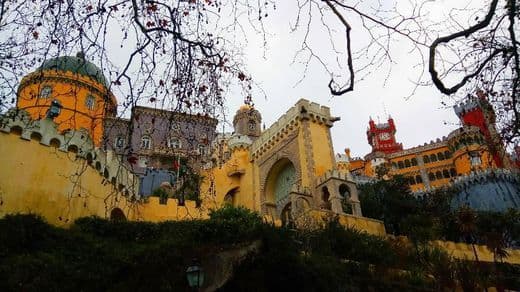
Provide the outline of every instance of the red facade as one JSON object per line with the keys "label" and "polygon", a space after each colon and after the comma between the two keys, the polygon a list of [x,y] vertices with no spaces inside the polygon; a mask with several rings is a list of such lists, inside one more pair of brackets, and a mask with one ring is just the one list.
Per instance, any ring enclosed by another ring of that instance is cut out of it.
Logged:
{"label": "red facade", "polygon": [[401,143],[397,143],[395,137],[396,127],[393,119],[389,118],[387,123],[383,124],[377,124],[370,118],[369,124],[369,128],[367,131],[367,136],[368,142],[372,147],[372,152],[382,152],[386,154],[397,152],[403,150],[403,147]]}

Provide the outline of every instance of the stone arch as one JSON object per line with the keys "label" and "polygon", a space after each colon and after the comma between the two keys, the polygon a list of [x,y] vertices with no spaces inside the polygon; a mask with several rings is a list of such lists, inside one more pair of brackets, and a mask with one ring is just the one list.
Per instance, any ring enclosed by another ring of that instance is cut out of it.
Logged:
{"label": "stone arch", "polygon": [[352,194],[351,189],[346,183],[342,183],[339,187],[339,193],[342,197],[341,202],[342,208],[344,213],[351,214],[353,213],[353,209],[351,203],[351,196]]}
{"label": "stone arch", "polygon": [[110,219],[114,221],[126,221],[127,219],[124,213],[121,209],[116,207],[117,208],[112,209],[110,213]]}
{"label": "stone arch", "polygon": [[228,191],[224,197],[223,202],[224,205],[236,206],[236,199],[237,195],[239,192],[239,187],[234,187]]}
{"label": "stone arch", "polygon": [[68,145],[67,150],[69,152],[76,153],[76,155],[79,151],[79,147],[77,145],[71,144],[72,145]]}
{"label": "stone arch", "polygon": [[287,203],[283,209],[282,209],[280,217],[282,225],[282,226],[291,227],[294,225],[294,220],[292,214],[292,205],[289,201],[289,203]]}
{"label": "stone arch", "polygon": [[95,169],[100,172],[101,172],[101,167],[102,169],[101,162],[97,161],[96,161],[95,165]]}
{"label": "stone arch", "polygon": [[92,164],[93,161],[93,157],[92,153],[87,153],[86,158],[88,164]]}
{"label": "stone arch", "polygon": [[10,127],[10,132],[13,134],[20,136],[22,135],[23,129],[21,126],[17,125]]}
{"label": "stone arch", "polygon": [[41,133],[34,131],[36,132],[32,132],[30,136],[30,139],[36,141],[40,142],[41,141],[43,137]]}
{"label": "stone arch", "polygon": [[331,210],[331,204],[330,200],[331,196],[330,192],[327,186],[323,186],[321,189],[321,202],[320,206],[322,209]]}
{"label": "stone arch", "polygon": [[50,146],[52,147],[59,148],[61,145],[61,141],[57,138],[52,138],[49,143]]}
{"label": "stone arch", "polygon": [[[272,165],[267,175],[265,183],[264,198],[266,202],[272,203],[276,204],[278,200],[283,200],[289,193],[293,183],[297,181],[298,175],[295,167],[291,160],[287,158],[282,158]],[[285,189],[278,189],[285,192],[283,193],[276,194],[277,182],[280,188],[284,182],[280,181],[280,175],[286,175],[285,179],[286,178],[290,179],[291,171],[293,176],[291,181],[286,181],[284,185]]]}

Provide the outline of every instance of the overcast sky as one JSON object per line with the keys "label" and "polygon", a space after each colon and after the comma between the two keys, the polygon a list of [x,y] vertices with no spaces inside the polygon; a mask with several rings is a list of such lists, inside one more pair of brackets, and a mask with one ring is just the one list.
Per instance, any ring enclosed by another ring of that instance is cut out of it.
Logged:
{"label": "overcast sky", "polygon": [[[293,1],[279,1],[276,11],[271,12],[270,20],[266,22],[268,31],[267,46],[263,47],[262,38],[249,35],[244,58],[253,78],[264,90],[267,98],[256,92],[254,99],[255,106],[261,112],[263,120],[268,128],[279,117],[301,98],[322,104],[331,108],[332,115],[342,117],[331,130],[335,153],[341,153],[347,147],[351,149],[352,156],[363,156],[371,151],[366,138],[366,131],[370,115],[375,121],[386,122],[387,115],[391,115],[395,121],[397,129],[396,138],[407,148],[416,146],[447,135],[452,130],[458,127],[458,119],[451,107],[442,105],[441,101],[454,103],[449,98],[445,97],[432,86],[419,87],[411,97],[415,83],[422,67],[417,65],[420,61],[419,56],[410,52],[410,44],[403,40],[392,44],[392,65],[372,68],[364,80],[357,80],[354,91],[338,97],[332,97],[327,87],[330,77],[317,62],[312,61],[304,80],[297,84],[298,80],[303,77],[304,67],[301,63],[292,63],[294,55],[301,45],[302,31],[290,34],[290,24],[294,24],[295,14]],[[333,62],[335,55],[328,45],[330,41],[326,33],[317,29],[311,32],[314,47],[321,56],[330,56],[329,62]],[[446,7],[447,1],[433,1],[427,8],[431,17],[442,20],[449,11]],[[353,45],[356,49],[364,42],[364,32],[352,19],[353,25]],[[243,97],[238,94],[229,99],[228,106],[231,117],[242,102]],[[343,34],[337,34],[334,40],[338,50],[343,50],[344,39]],[[337,24],[337,20],[329,13],[330,21]],[[396,1],[386,1],[390,7]],[[361,62],[353,65],[361,66]]]}

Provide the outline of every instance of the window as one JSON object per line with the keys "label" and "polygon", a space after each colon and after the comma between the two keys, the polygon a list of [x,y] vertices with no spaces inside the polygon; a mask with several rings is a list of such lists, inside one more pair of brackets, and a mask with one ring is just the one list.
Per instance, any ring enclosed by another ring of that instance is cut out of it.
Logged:
{"label": "window", "polygon": [[426,155],[422,157],[424,158],[423,159],[424,163],[429,163],[430,161],[428,156]]}
{"label": "window", "polygon": [[151,149],[151,138],[148,136],[143,136],[141,139],[141,148],[144,149]]}
{"label": "window", "polygon": [[449,151],[445,151],[444,153],[444,157],[447,159],[451,158],[451,153]]}
{"label": "window", "polygon": [[482,164],[481,158],[478,152],[471,152],[469,153],[470,157],[471,166],[478,166]]}
{"label": "window", "polygon": [[40,98],[47,98],[51,97],[52,91],[52,87],[48,85],[44,86],[43,86],[40,92]]}
{"label": "window", "polygon": [[404,168],[404,166],[403,161],[399,161],[398,164],[398,168],[400,169]]}
{"label": "window", "polygon": [[405,167],[410,167],[411,165],[409,160],[407,158],[404,162]]}
{"label": "window", "polygon": [[436,179],[442,179],[442,173],[439,171],[437,171],[435,175],[436,177]]}
{"label": "window", "polygon": [[393,162],[392,163],[392,169],[394,170],[398,168],[398,167],[397,163]]}
{"label": "window", "polygon": [[437,157],[439,161],[442,160],[446,159],[445,158],[443,153],[442,152],[438,152],[440,153],[437,153]]}
{"label": "window", "polygon": [[255,121],[249,121],[248,127],[249,131],[254,131],[256,129],[256,125]]}
{"label": "window", "polygon": [[418,184],[423,182],[422,179],[423,178],[419,175],[418,174],[415,178],[415,179]]}
{"label": "window", "polygon": [[435,154],[431,154],[430,157],[430,161],[432,162],[436,162],[437,160],[437,158]]}
{"label": "window", "polygon": [[205,155],[206,153],[206,149],[205,145],[201,144],[199,144],[198,147],[198,151],[200,155]]}
{"label": "window", "polygon": [[119,136],[117,137],[116,137],[114,146],[118,149],[122,149],[124,147],[125,141],[124,137],[120,136]]}
{"label": "window", "polygon": [[94,110],[95,108],[95,100],[94,96],[90,95],[88,95],[85,101],[85,106],[90,110]]}
{"label": "window", "polygon": [[417,166],[418,162],[417,164],[417,159],[416,158],[412,158],[411,161],[411,165],[413,166]]}
{"label": "window", "polygon": [[450,178],[450,175],[448,170],[446,169],[444,170],[443,171],[443,177],[446,178]]}
{"label": "window", "polygon": [[143,168],[147,167],[148,161],[146,157],[139,157],[138,166]]}
{"label": "window", "polygon": [[450,176],[452,177],[456,177],[457,175],[457,173],[455,169],[453,168],[451,168],[450,171]]}
{"label": "window", "polygon": [[173,122],[171,128],[172,130],[176,131],[180,130],[180,126],[178,122]]}
{"label": "window", "polygon": [[408,178],[409,182],[409,185],[415,185],[416,183],[414,177],[410,177]]}
{"label": "window", "polygon": [[181,142],[179,138],[177,138],[173,137],[168,140],[168,147],[171,148],[176,149],[180,149],[181,147]]}
{"label": "window", "polygon": [[431,181],[435,181],[435,175],[433,173],[429,173],[428,176],[429,180]]}

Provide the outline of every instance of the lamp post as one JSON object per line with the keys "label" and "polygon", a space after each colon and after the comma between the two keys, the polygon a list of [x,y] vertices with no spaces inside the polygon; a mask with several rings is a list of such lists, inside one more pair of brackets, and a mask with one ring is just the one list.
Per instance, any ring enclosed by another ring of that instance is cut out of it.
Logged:
{"label": "lamp post", "polygon": [[204,280],[204,272],[200,265],[199,261],[195,258],[192,263],[187,269],[186,271],[186,275],[188,282],[189,286],[193,289],[197,291],[203,286]]}

